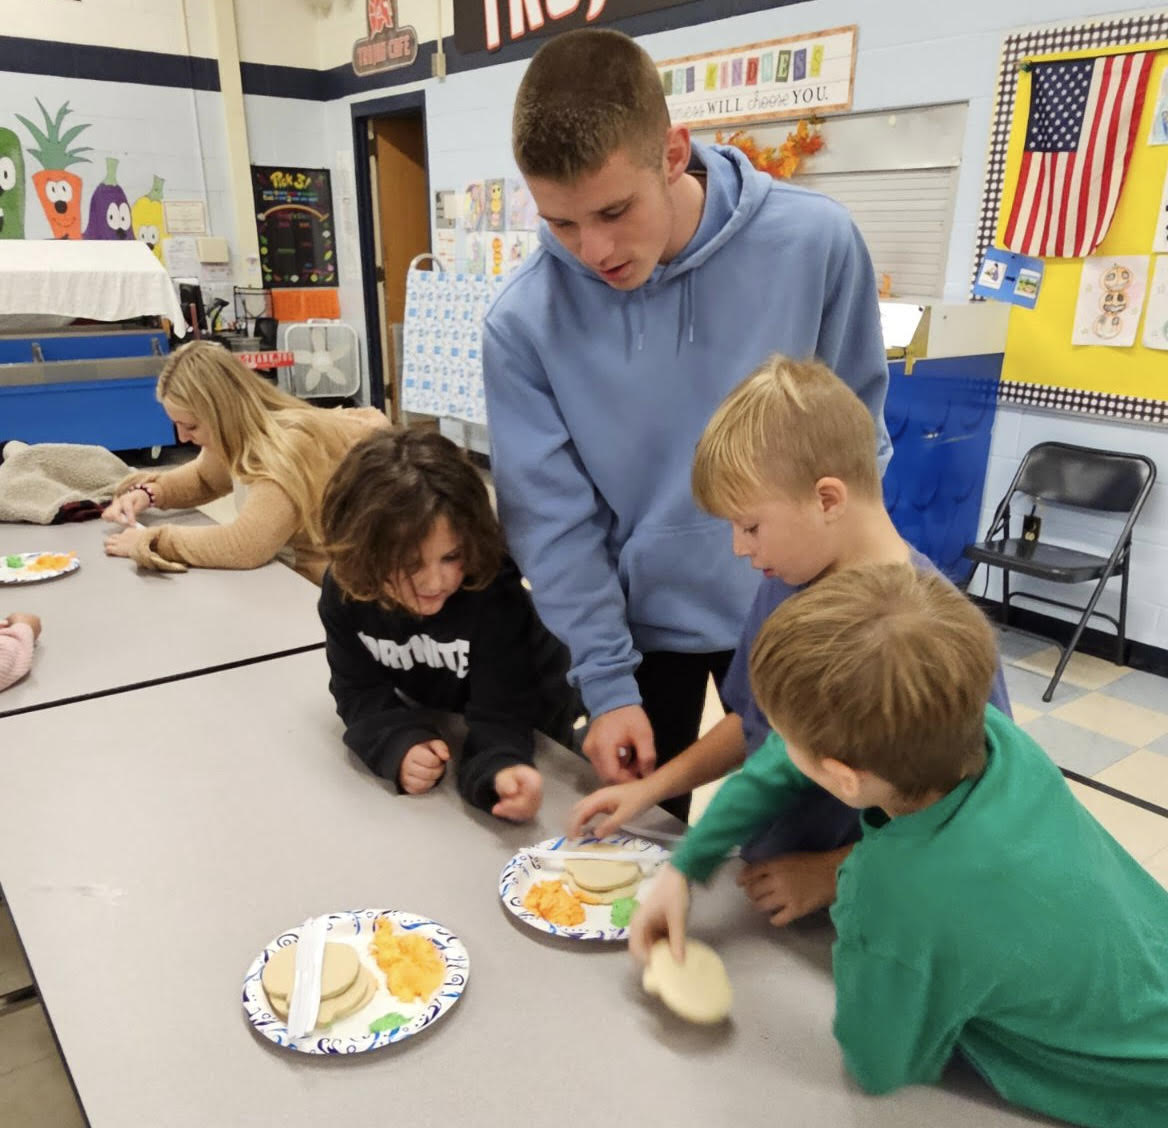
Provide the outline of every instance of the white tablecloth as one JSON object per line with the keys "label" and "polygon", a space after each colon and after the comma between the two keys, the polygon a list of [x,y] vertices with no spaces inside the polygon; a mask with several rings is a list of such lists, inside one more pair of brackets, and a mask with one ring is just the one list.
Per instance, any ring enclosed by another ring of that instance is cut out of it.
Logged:
{"label": "white tablecloth", "polygon": [[0,314],[47,314],[110,321],[153,315],[169,318],[179,336],[185,335],[186,323],[173,284],[166,270],[146,245],[137,241],[0,240]]}

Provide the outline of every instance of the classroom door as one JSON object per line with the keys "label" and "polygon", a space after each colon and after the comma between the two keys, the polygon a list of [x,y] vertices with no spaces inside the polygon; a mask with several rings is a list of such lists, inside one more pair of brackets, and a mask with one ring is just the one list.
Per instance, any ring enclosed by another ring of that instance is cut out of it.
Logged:
{"label": "classroom door", "polygon": [[409,264],[416,255],[430,251],[430,219],[423,116],[420,110],[374,119],[370,123],[370,145],[375,171],[374,196],[377,202],[380,261],[378,265],[382,308],[383,346],[386,412],[393,421],[401,421],[400,373],[397,369],[395,339],[400,340],[405,305],[406,275]]}

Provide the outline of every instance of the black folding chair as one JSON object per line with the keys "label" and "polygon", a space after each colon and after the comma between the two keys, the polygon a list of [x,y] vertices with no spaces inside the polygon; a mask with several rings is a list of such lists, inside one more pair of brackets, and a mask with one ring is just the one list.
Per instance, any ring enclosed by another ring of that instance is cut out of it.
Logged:
{"label": "black folding chair", "polygon": [[[1001,622],[1008,627],[1011,598],[1021,597],[1082,612],[1042,699],[1049,702],[1091,616],[1104,618],[1117,629],[1115,663],[1122,665],[1126,657],[1126,616],[1132,531],[1157,476],[1154,461],[1142,455],[1101,450],[1048,441],[1030,449],[996,511],[985,541],[967,546],[963,554],[975,564],[1003,568]],[[1111,554],[1105,557],[1037,540],[1011,536],[1011,503],[1017,493],[1043,503],[1127,516]],[[1010,592],[1009,579],[1011,571],[1055,582],[1072,584],[1095,581],[1095,587],[1085,607],[1028,592]],[[1094,609],[1107,583],[1116,573],[1122,578],[1118,619]]]}

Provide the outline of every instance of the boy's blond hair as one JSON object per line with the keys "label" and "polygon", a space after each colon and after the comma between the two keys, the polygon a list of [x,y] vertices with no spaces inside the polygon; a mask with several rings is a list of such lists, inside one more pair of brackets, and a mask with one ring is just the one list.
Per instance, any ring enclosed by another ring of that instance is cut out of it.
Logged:
{"label": "boy's blond hair", "polygon": [[731,517],[776,493],[799,499],[810,496],[820,478],[838,477],[855,495],[872,500],[881,498],[875,425],[866,407],[849,386],[821,362],[793,360],[775,353],[731,392],[715,411],[698,442],[692,472],[692,489],[698,504],[715,516]]}
{"label": "boy's blond hair", "polygon": [[831,758],[884,779],[906,798],[917,798],[931,791],[946,792],[984,767],[984,713],[998,664],[992,630],[981,612],[938,573],[921,573],[909,564],[881,564],[848,569],[826,577],[782,604],[764,623],[751,649],[750,670],[753,695],[773,728],[788,741],[817,760]]}
{"label": "boy's blond hair", "polygon": [[652,168],[661,166],[667,132],[670,124],[660,75],[650,56],[627,35],[606,29],[581,29],[560,34],[537,51],[521,82],[514,106],[512,139],[514,157],[522,175],[572,183],[581,175],[597,171],[614,152],[623,147],[638,164]]}

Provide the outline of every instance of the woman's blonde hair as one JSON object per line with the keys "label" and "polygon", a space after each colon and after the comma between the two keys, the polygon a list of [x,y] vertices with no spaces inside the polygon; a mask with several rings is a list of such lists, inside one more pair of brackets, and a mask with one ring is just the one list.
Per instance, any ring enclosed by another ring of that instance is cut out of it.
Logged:
{"label": "woman's blonde hair", "polygon": [[227,349],[210,341],[194,341],[180,347],[166,361],[156,385],[157,400],[194,416],[204,427],[211,447],[227,463],[233,478],[248,484],[267,479],[276,483],[291,499],[302,527],[315,545],[323,544],[319,507],[330,474],[353,443],[354,432],[340,413],[311,406],[276,388],[241,363]]}
{"label": "woman's blonde hair", "polygon": [[775,353],[732,391],[714,412],[697,445],[692,471],[692,489],[698,504],[716,517],[730,518],[759,501],[781,495],[800,500],[812,494],[820,478],[837,477],[853,492],[870,500],[881,497],[876,432],[872,416],[854,391],[827,366],[817,361],[798,361]]}

